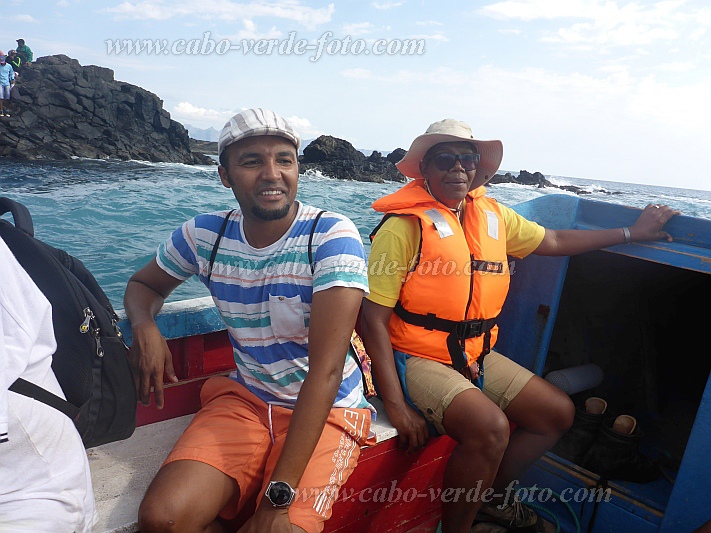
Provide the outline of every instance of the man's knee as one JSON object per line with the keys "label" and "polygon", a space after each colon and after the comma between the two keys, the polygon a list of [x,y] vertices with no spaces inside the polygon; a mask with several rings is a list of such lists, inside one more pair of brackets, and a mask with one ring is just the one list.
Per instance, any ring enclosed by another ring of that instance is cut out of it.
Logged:
{"label": "man's knee", "polygon": [[140,505],[138,515],[138,520],[139,530],[143,533],[156,533],[182,531],[187,531],[187,525],[184,515],[188,508],[177,509],[171,500],[155,497],[148,493]]}

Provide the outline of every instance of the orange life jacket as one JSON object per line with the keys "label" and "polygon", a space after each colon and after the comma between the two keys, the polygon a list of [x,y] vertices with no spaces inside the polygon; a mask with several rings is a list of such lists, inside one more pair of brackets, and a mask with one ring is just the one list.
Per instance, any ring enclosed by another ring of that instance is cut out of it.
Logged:
{"label": "orange life jacket", "polygon": [[[374,202],[372,208],[386,214],[383,221],[390,215],[418,217],[421,229],[420,253],[418,262],[402,286],[398,302],[389,322],[390,339],[394,349],[413,355],[453,365],[457,369],[470,365],[495,345],[498,329],[494,322],[501,310],[508,292],[510,278],[506,250],[506,229],[500,207],[496,201],[485,196],[485,188],[481,186],[469,192],[465,199],[464,219],[461,224],[456,214],[433,198],[425,189],[423,180],[414,180],[399,190]],[[371,236],[372,240],[382,222]],[[461,354],[466,352],[466,362]]]}

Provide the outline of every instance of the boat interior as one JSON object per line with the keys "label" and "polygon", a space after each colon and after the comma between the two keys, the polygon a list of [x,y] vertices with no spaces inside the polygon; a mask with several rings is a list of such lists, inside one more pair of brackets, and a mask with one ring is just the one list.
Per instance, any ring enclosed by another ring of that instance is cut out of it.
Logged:
{"label": "boat interior", "polygon": [[[531,256],[514,264],[510,293],[500,320],[501,335],[496,348],[545,377],[552,372],[593,364],[602,369],[602,378],[591,387],[570,394],[577,406],[593,395],[607,400],[609,416],[634,415],[641,433],[639,452],[660,464],[660,476],[650,483],[608,480],[614,496],[609,505],[573,505],[577,520],[564,505],[553,505],[555,515],[565,526],[563,531],[578,531],[598,522],[599,531],[621,531],[692,531],[711,518],[698,488],[708,485],[707,449],[711,423],[709,374],[711,362],[702,338],[710,316],[707,307],[711,293],[711,246],[708,233],[711,223],[677,215],[664,227],[675,237],[673,242],[632,243],[565,258]],[[585,200],[548,197],[519,204],[513,209],[547,227],[587,229],[632,225],[640,210]],[[525,475],[527,483],[553,487],[597,487],[600,476],[549,452]]]}
{"label": "boat interior", "polygon": [[[604,376],[593,386],[570,395],[578,404],[591,395],[606,399],[610,413],[634,415],[642,432],[640,451],[662,463],[661,475],[649,484],[609,479],[611,499],[597,505],[589,500],[541,503],[542,512],[564,532],[693,532],[711,519],[705,488],[711,475],[708,447],[711,436],[711,358],[702,338],[711,314],[706,310],[711,297],[711,222],[679,216],[666,224],[675,242],[633,243],[568,258],[530,256],[523,260],[512,259],[511,291],[499,320],[501,332],[496,349],[544,377],[553,372],[593,363],[601,368]],[[224,326],[209,298],[167,304],[156,321],[170,345],[180,382],[166,388],[166,407],[161,411],[139,406],[137,432],[129,439],[88,450],[101,520],[95,531],[117,533],[137,531],[136,514],[141,497],[166,454],[198,407],[198,390],[208,376],[227,373],[235,366]],[[454,443],[447,437],[437,437],[416,456],[406,456],[395,448],[396,434],[381,408],[376,426],[379,443],[364,452],[360,463],[348,484],[359,488],[390,487],[393,480],[425,490],[441,485],[442,470]],[[418,500],[411,503],[337,503],[326,531],[389,531],[434,533],[438,519],[437,501],[429,506]],[[563,195],[549,195],[513,207],[521,214],[550,228],[616,228],[633,225],[640,210]],[[549,452],[528,470],[520,487],[548,487],[554,492],[599,486],[600,476]],[[130,325],[124,318],[120,325],[130,343]]]}

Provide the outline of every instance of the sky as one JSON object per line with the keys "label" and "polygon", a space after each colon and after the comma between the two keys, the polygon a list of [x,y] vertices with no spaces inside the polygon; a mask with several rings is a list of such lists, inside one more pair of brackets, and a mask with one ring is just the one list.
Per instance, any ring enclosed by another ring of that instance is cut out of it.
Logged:
{"label": "sky", "polygon": [[[24,38],[36,57],[63,53],[85,65],[98,65],[114,69],[115,79],[140,86],[158,95],[174,120],[200,128],[221,128],[232,114],[251,107],[269,108],[287,118],[306,140],[325,134],[347,140],[358,149],[388,152],[408,145],[433,122],[452,117],[471,125],[475,139],[500,139],[504,146],[503,172],[525,170],[556,176],[711,190],[711,3],[706,0],[627,1],[623,0],[512,0],[506,1],[356,0],[286,0],[241,2],[233,0],[139,0],[133,1],[5,0],[0,28],[0,50],[14,48],[16,38]],[[144,48],[128,51],[126,41]]]}

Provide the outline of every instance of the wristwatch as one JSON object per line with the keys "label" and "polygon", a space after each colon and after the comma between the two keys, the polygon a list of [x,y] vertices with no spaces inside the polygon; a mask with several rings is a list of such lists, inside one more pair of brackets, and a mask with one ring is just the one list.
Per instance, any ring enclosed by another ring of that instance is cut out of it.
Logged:
{"label": "wristwatch", "polygon": [[296,491],[287,483],[283,481],[270,481],[265,494],[274,507],[288,507],[292,502],[296,493]]}

